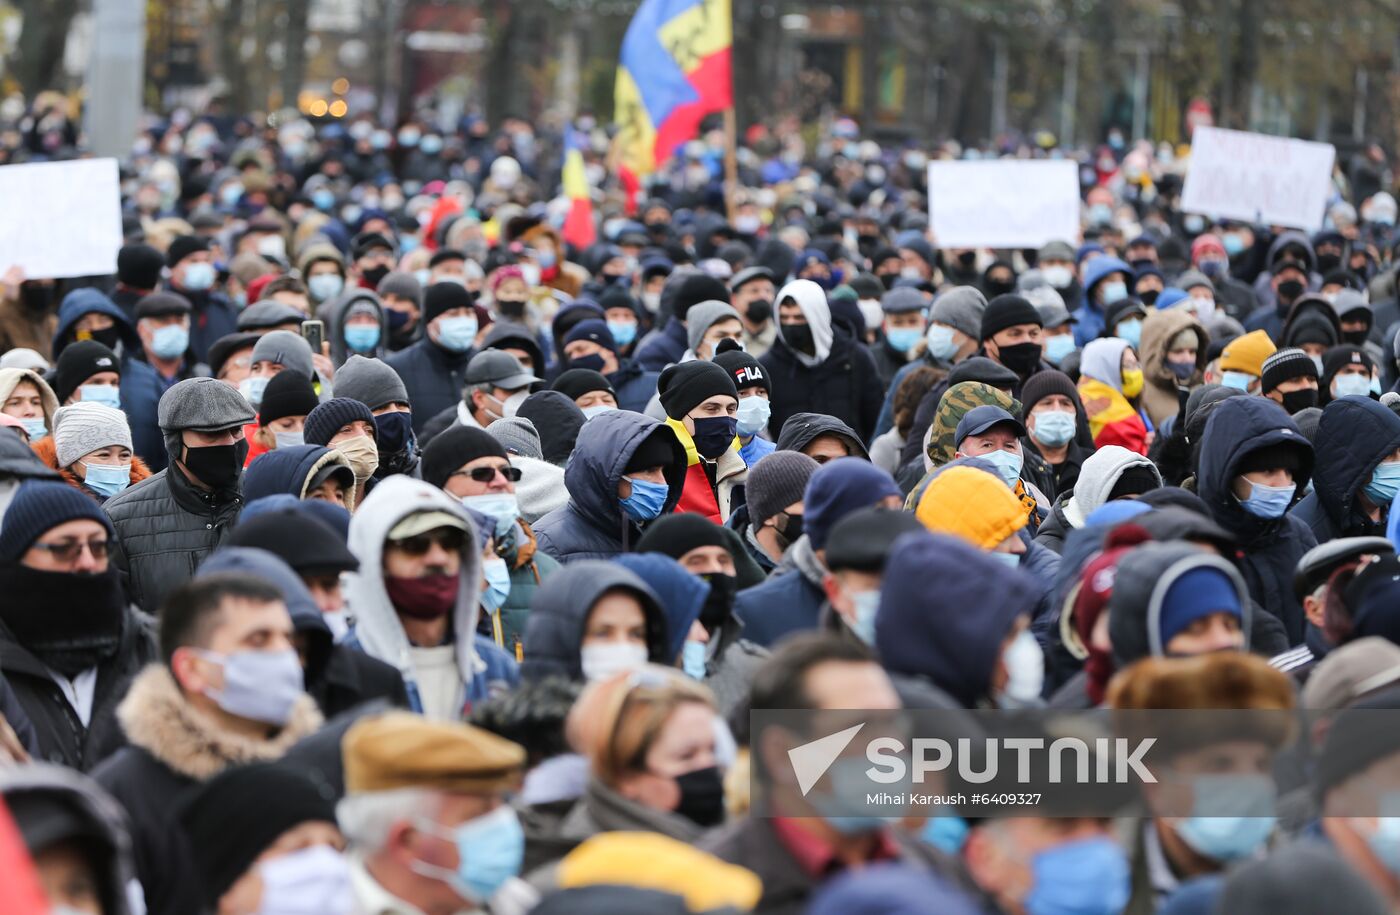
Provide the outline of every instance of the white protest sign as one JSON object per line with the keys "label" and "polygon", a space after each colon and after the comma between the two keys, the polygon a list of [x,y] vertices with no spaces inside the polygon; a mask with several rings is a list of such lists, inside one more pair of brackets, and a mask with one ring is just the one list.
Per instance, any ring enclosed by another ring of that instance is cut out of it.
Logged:
{"label": "white protest sign", "polygon": [[28,279],[61,278],[115,273],[117,253],[123,242],[118,166],[114,158],[0,166],[0,255],[0,273],[14,265],[20,266]]}
{"label": "white protest sign", "polygon": [[1182,211],[1255,223],[1315,231],[1322,227],[1326,203],[1332,191],[1331,178],[1336,149],[1330,144],[1210,127],[1198,127],[1193,134],[1190,158],[1181,201]]}
{"label": "white protest sign", "polygon": [[938,246],[947,248],[1037,248],[1052,240],[1076,241],[1080,234],[1080,201],[1077,163],[1065,160],[994,160],[986,161],[934,161],[928,165],[930,223]]}

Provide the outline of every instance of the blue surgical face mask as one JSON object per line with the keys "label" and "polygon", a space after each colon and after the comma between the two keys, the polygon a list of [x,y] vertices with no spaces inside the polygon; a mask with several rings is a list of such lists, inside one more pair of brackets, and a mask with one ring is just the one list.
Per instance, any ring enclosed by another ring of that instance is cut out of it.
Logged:
{"label": "blue surgical face mask", "polygon": [[956,813],[956,808],[944,807],[940,813],[928,819],[920,833],[921,840],[951,856],[960,856],[970,830],[967,821]]}
{"label": "blue surgical face mask", "polygon": [[48,433],[46,422],[42,415],[36,417],[22,418],[20,421],[29,437],[30,443],[32,444],[45,437]]}
{"label": "blue surgical face mask", "polygon": [[687,640],[684,644],[682,652],[682,669],[685,674],[696,680],[703,680],[706,674],[706,664],[707,644],[699,641]]}
{"label": "blue surgical face mask", "polygon": [[323,273],[311,277],[307,282],[308,291],[312,299],[318,302],[326,302],[340,294],[344,285],[342,277],[336,273]]}
{"label": "blue surgical face mask", "polygon": [[517,497],[512,493],[488,493],[479,495],[462,497],[462,504],[494,519],[495,523],[494,536],[500,538],[508,533],[519,517],[520,511]]}
{"label": "blue surgical face mask", "polygon": [[266,377],[249,377],[239,383],[239,391],[247,402],[256,409],[260,406],[265,390],[270,380]]}
{"label": "blue surgical face mask", "polygon": [[183,354],[189,346],[189,330],[181,325],[167,325],[157,328],[152,335],[151,351],[158,357],[165,359],[173,359]]}
{"label": "blue surgical face mask", "polygon": [[369,352],[378,345],[380,338],[380,329],[379,325],[357,324],[348,326],[344,329],[344,338],[347,346],[352,350],[359,353]]}
{"label": "blue surgical face mask", "polygon": [[1368,396],[1370,392],[1370,380],[1367,376],[1355,374],[1337,375],[1335,379],[1336,396]]}
{"label": "blue surgical face mask", "polygon": [[1076,350],[1073,333],[1050,336],[1044,340],[1044,356],[1046,360],[1057,366],[1070,354]]}
{"label": "blue surgical face mask", "polygon": [[1276,820],[1274,816],[1276,789],[1272,780],[1264,775],[1200,775],[1193,779],[1194,797],[1191,816],[1178,823],[1174,830],[1194,851],[1214,861],[1229,862],[1251,855],[1263,846],[1273,831]]}
{"label": "blue surgical face mask", "polygon": [[757,434],[767,427],[771,414],[771,402],[765,397],[755,395],[739,399],[736,416],[738,435],[743,438],[748,438]]}
{"label": "blue surgical face mask", "polygon": [[1127,341],[1136,349],[1140,346],[1142,327],[1142,321],[1136,317],[1128,320],[1120,322],[1117,326],[1115,335],[1119,338]]}
{"label": "blue surgical face mask", "polygon": [[1237,235],[1231,234],[1225,234],[1222,239],[1222,244],[1228,255],[1232,258],[1243,252],[1245,248],[1245,244],[1242,238]]}
{"label": "blue surgical face mask", "polygon": [[1112,305],[1122,300],[1127,297],[1127,288],[1125,283],[1120,281],[1104,282],[1100,287],[1101,293],[1101,300],[1104,305]]}
{"label": "blue surgical face mask", "polygon": [[893,328],[886,331],[886,341],[893,350],[902,353],[907,353],[924,336],[924,332],[918,328],[907,327],[903,328]]}
{"label": "blue surgical face mask", "polygon": [[959,348],[953,337],[954,328],[939,324],[931,324],[927,331],[926,336],[928,351],[936,360],[947,362],[953,358]]}
{"label": "blue surgical face mask", "polygon": [[1282,517],[1292,502],[1296,489],[1295,483],[1284,486],[1271,486],[1257,482],[1249,481],[1251,485],[1251,492],[1248,498],[1240,502],[1245,510],[1251,514],[1264,519],[1274,519]]}
{"label": "blue surgical face mask", "polygon": [[1221,384],[1227,387],[1233,388],[1244,392],[1248,392],[1251,386],[1258,380],[1257,377],[1248,373],[1229,370],[1225,370],[1222,375]]}
{"label": "blue surgical face mask", "polygon": [[274,436],[276,449],[285,449],[300,446],[305,444],[304,433],[300,431],[294,432],[274,432]]}
{"label": "blue surgical face mask", "polygon": [[1381,393],[1381,386],[1379,377],[1373,376],[1370,380],[1368,389],[1370,394],[1378,397]]}
{"label": "blue surgical face mask", "polygon": [[451,352],[462,353],[472,348],[479,329],[478,320],[473,316],[452,316],[438,319],[438,343]]}
{"label": "blue surgical face mask", "polygon": [[866,645],[873,645],[875,636],[875,622],[879,606],[880,598],[880,590],[871,590],[854,593],[850,596],[855,610],[855,619],[849,626],[861,639]]}
{"label": "blue surgical face mask", "polygon": [[886,816],[870,813],[865,800],[871,785],[864,771],[869,767],[866,760],[862,757],[840,757],[828,768],[830,794],[809,794],[809,799],[824,821],[842,835],[853,836],[868,834],[884,827],[890,821]]}
{"label": "blue surgical face mask", "polygon": [[669,495],[669,486],[665,483],[660,484],[649,481],[627,477],[632,489],[631,495],[625,499],[618,499],[628,517],[637,522],[645,522],[656,518],[661,514]]}
{"label": "blue surgical face mask", "polygon": [[619,408],[606,404],[599,404],[592,405],[581,409],[586,419],[590,419],[595,416],[605,413],[613,412],[617,412]]}
{"label": "blue surgical face mask", "polygon": [[422,830],[454,843],[458,849],[459,864],[457,870],[453,871],[418,860],[409,862],[410,869],[422,875],[445,882],[469,902],[484,903],[509,879],[519,874],[523,861],[524,835],[516,813],[508,805],[501,805],[490,813],[477,817],[449,830],[432,821],[421,820],[418,825]]}
{"label": "blue surgical face mask", "polygon": [[990,552],[985,554],[1009,568],[1017,569],[1020,566],[1021,554],[1017,554],[1001,552]]}
{"label": "blue surgical face mask", "polygon": [[214,284],[216,277],[216,271],[212,264],[200,262],[189,265],[185,270],[183,284],[183,288],[190,291],[202,291],[210,289]]}
{"label": "blue surgical face mask", "polygon": [[1370,481],[1364,486],[1364,492],[1373,503],[1381,507],[1389,506],[1400,491],[1400,462],[1385,462],[1377,465],[1372,474]]}
{"label": "blue surgical face mask", "polygon": [[115,465],[85,463],[84,480],[87,487],[105,497],[110,497],[123,490],[130,484],[131,464]]}
{"label": "blue surgical face mask", "polygon": [[1026,915],[1116,915],[1126,907],[1131,893],[1131,875],[1128,860],[1123,850],[1106,836],[1061,843],[1035,855],[1031,862],[1032,886],[1024,902]]}
{"label": "blue surgical face mask", "polygon": [[1076,414],[1059,410],[1052,410],[1033,414],[1034,426],[1030,433],[1034,440],[1047,447],[1056,448],[1066,445],[1074,436],[1076,431]]}
{"label": "blue surgical face mask", "polygon": [[618,347],[625,347],[629,345],[637,338],[637,322],[620,321],[622,322],[607,321],[607,327]]}
{"label": "blue surgical face mask", "polygon": [[996,466],[999,475],[1007,486],[1014,489],[1019,478],[1023,463],[1023,455],[1001,449],[998,450],[977,456],[979,460],[986,461]]}
{"label": "blue surgical face mask", "polygon": [[116,409],[120,409],[121,401],[119,387],[110,385],[82,385],[79,389],[81,401],[85,403],[98,403]]}
{"label": "blue surgical face mask", "polygon": [[242,718],[280,727],[286,724],[297,701],[304,693],[303,671],[295,649],[275,651],[245,650],[222,655],[207,651],[197,651],[199,656],[223,666],[224,685],[222,690],[206,689],[205,694],[227,713]]}
{"label": "blue surgical face mask", "polygon": [[425,288],[431,284],[431,270],[426,268],[414,271],[414,275],[421,287]]}
{"label": "blue surgical face mask", "polygon": [[481,596],[481,603],[489,610],[493,612],[501,608],[511,589],[510,572],[504,559],[498,558],[483,560],[482,565],[483,577],[487,586]]}
{"label": "blue surgical face mask", "polygon": [[314,206],[318,209],[324,211],[328,211],[334,206],[336,198],[334,192],[326,188],[319,188],[311,193],[311,198]]}

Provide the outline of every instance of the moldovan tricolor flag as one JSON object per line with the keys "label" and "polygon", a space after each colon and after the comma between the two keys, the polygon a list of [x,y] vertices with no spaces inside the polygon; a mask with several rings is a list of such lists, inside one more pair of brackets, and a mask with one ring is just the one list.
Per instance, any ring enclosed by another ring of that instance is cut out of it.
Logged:
{"label": "moldovan tricolor flag", "polygon": [[705,115],[732,107],[732,25],[730,0],[645,0],[631,21],[623,42],[615,89],[615,118],[619,126],[621,166],[636,176],[646,176],[667,160],[681,144],[697,136],[699,124]]}

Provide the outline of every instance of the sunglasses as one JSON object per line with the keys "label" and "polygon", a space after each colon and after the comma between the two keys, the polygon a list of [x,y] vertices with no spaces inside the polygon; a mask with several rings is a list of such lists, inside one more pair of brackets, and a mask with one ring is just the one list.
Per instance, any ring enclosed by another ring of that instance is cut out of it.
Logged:
{"label": "sunglasses", "polygon": [[61,562],[68,563],[77,561],[85,548],[95,560],[103,560],[108,556],[109,546],[109,541],[104,539],[87,541],[67,540],[54,544],[34,543],[33,548],[45,551]]}
{"label": "sunglasses", "polygon": [[519,482],[522,478],[523,474],[521,470],[513,466],[504,467],[479,467],[468,470],[460,470],[453,473],[448,476],[466,476],[475,482],[484,484],[492,482],[498,473],[511,483]]}
{"label": "sunglasses", "polygon": [[435,543],[445,551],[452,553],[461,552],[465,542],[465,532],[455,528],[442,528],[400,540],[392,541],[393,546],[412,556],[421,556],[426,554]]}

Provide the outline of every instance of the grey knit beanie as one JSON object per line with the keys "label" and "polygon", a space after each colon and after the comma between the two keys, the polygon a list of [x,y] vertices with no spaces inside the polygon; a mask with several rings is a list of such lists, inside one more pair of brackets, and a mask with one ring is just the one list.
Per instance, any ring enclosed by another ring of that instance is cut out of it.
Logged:
{"label": "grey knit beanie", "polygon": [[984,295],[973,286],[959,286],[944,293],[934,300],[930,314],[931,321],[950,326],[975,340],[980,340],[982,317],[987,305]]}
{"label": "grey knit beanie", "polygon": [[310,346],[303,337],[290,331],[273,331],[262,336],[254,347],[251,358],[251,364],[263,361],[281,364],[285,368],[293,369],[310,378],[315,378],[315,373]]}
{"label": "grey knit beanie", "polygon": [[517,416],[495,420],[487,429],[506,449],[511,454],[543,461],[544,457],[540,437],[533,422],[526,418]]}
{"label": "grey knit beanie", "polygon": [[68,467],[88,453],[116,444],[133,450],[132,439],[126,416],[122,411],[99,403],[78,402],[59,409],[55,415],[53,435],[59,467]]}
{"label": "grey knit beanie", "polygon": [[334,392],[337,397],[344,397],[359,401],[373,411],[394,402],[411,405],[404,383],[394,369],[379,359],[353,355],[337,370],[334,381]]}
{"label": "grey knit beanie", "polygon": [[802,500],[808,481],[820,466],[811,457],[796,451],[775,451],[757,462],[749,471],[746,494],[751,526],[755,532],[768,519],[780,512],[789,505]]}
{"label": "grey knit beanie", "polygon": [[706,331],[714,324],[721,320],[728,318],[739,319],[739,313],[728,304],[714,299],[696,304],[689,310],[686,321],[689,349],[694,353],[701,342]]}

